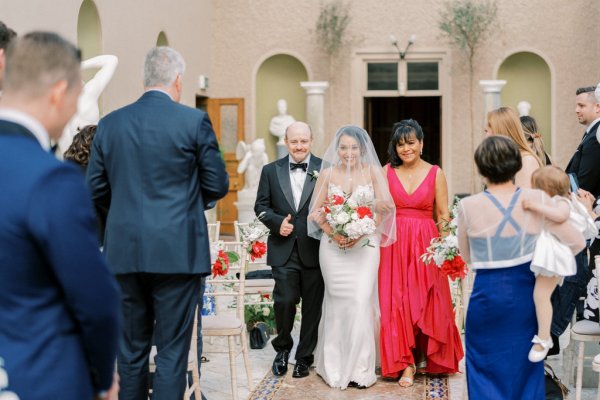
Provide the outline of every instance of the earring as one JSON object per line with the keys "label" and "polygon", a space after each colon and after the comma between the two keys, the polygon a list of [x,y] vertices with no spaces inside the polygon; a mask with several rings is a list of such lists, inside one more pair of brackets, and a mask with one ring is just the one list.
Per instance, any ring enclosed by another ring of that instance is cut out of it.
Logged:
{"label": "earring", "polygon": [[421,156],[423,154],[423,150],[421,150],[420,153]]}

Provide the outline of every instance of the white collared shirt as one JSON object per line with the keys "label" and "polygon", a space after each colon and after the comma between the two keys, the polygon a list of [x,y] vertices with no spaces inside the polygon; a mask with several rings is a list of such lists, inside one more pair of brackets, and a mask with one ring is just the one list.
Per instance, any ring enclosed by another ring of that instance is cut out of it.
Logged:
{"label": "white collared shirt", "polygon": [[41,123],[29,115],[21,111],[11,108],[0,108],[0,120],[3,120],[21,125],[32,132],[44,150],[49,151],[51,147],[48,133]]}
{"label": "white collared shirt", "polygon": [[598,122],[600,121],[600,117],[597,118],[588,125],[586,129],[586,136],[588,132],[589,134],[590,129]]}
{"label": "white collared shirt", "polygon": [[297,168],[292,171],[289,166],[289,164],[297,162],[290,156],[288,156],[288,168],[290,176],[290,180],[294,202],[296,210],[298,210],[299,205],[306,177],[308,171],[308,167],[310,160],[310,154],[302,161],[300,163],[307,163],[307,171],[303,171],[301,168]]}

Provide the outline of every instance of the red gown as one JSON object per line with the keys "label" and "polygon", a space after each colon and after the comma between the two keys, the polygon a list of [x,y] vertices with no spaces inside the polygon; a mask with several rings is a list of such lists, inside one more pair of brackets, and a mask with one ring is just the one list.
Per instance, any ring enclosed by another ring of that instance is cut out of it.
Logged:
{"label": "red gown", "polygon": [[380,346],[382,375],[388,377],[398,377],[400,372],[415,361],[411,350],[417,348],[427,355],[426,373],[454,373],[458,371],[458,363],[464,356],[460,335],[455,324],[448,279],[434,264],[425,266],[420,257],[426,250],[432,238],[439,235],[433,216],[437,166],[432,167],[423,181],[411,196],[406,192],[394,169],[388,166],[387,173],[389,188],[396,206],[396,219],[397,241],[390,246],[381,248],[381,254],[379,272],[379,297],[381,316]]}

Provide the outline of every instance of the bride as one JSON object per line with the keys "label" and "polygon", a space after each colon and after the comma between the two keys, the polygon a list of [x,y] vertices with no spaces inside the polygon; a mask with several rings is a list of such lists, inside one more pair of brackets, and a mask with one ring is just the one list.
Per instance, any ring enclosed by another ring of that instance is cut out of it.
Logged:
{"label": "bride", "polygon": [[[317,373],[332,387],[344,389],[351,387],[365,388],[375,384],[376,343],[378,336],[377,282],[379,259],[379,246],[387,246],[395,241],[395,210],[382,168],[367,132],[356,126],[349,125],[340,128],[326,151],[311,202],[308,224],[308,236],[320,239],[319,260],[325,284],[325,293],[315,356]],[[331,211],[334,197],[358,211],[346,224],[344,216],[333,221]],[[374,222],[369,234],[362,235],[350,226],[364,217],[366,204]]]}

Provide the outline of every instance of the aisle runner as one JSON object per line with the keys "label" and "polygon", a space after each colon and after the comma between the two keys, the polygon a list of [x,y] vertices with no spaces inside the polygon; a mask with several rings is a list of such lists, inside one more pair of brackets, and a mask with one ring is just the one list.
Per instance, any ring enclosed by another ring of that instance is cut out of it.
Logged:
{"label": "aisle runner", "polygon": [[381,400],[386,399],[398,399],[400,395],[402,399],[429,400],[445,400],[449,399],[448,379],[445,375],[440,377],[417,375],[414,386],[407,388],[400,388],[395,380],[383,380],[379,378],[377,383],[373,387],[363,390],[351,388],[344,391],[333,389],[326,385],[322,379],[315,374],[314,369],[311,369],[311,374],[308,378],[296,379],[291,377],[291,372],[285,377],[276,377],[269,371],[249,396],[248,400],[297,400],[309,398],[314,400],[325,399],[363,399],[373,397]]}

